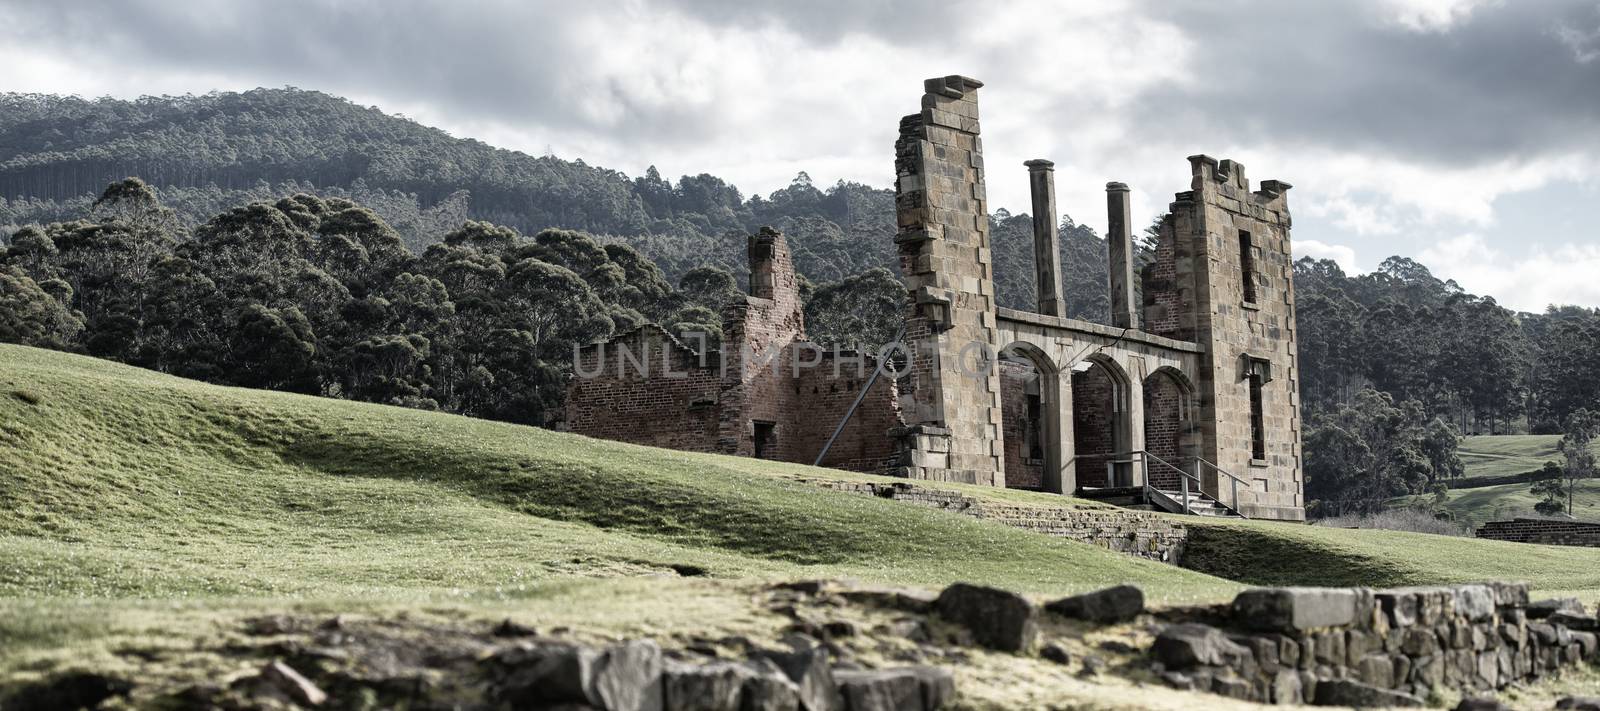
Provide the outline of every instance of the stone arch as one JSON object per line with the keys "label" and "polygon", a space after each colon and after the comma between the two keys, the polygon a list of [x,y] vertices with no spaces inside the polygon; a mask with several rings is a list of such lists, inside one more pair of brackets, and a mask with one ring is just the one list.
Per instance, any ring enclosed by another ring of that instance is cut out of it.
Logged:
{"label": "stone arch", "polygon": [[1134,485],[1135,480],[1132,463],[1129,458],[1132,429],[1130,393],[1131,380],[1126,370],[1111,356],[1096,352],[1073,365],[1071,379],[1074,466],[1078,488],[1098,488]]}
{"label": "stone arch", "polygon": [[1146,377],[1143,384],[1144,448],[1151,456],[1148,466],[1148,482],[1157,489],[1176,490],[1181,486],[1180,475],[1174,468],[1192,471],[1193,458],[1197,453],[1198,443],[1194,436],[1191,418],[1195,388],[1187,376],[1180,370],[1171,366],[1163,366]]}
{"label": "stone arch", "polygon": [[1009,488],[1060,492],[1059,476],[1061,465],[1061,403],[1059,370],[1047,354],[1036,346],[1025,342],[1015,342],[1000,349],[997,361],[1000,379],[1002,413],[1000,430],[1004,465],[1004,485]]}

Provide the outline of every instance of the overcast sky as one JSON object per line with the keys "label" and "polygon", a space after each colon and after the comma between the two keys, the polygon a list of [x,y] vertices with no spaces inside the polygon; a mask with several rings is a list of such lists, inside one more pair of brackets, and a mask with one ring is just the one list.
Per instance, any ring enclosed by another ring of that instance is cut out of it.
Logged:
{"label": "overcast sky", "polygon": [[980,94],[991,206],[1028,212],[1024,159],[1054,159],[1061,208],[1079,221],[1103,227],[1105,181],[1129,182],[1137,209],[1153,219],[1188,181],[1187,155],[1202,153],[1243,162],[1251,179],[1290,181],[1296,254],[1333,258],[1350,270],[1369,271],[1390,255],[1412,256],[1468,289],[1532,311],[1550,302],[1600,304],[1600,0],[1412,0],[1152,2],[821,0],[788,2],[748,0],[449,2],[277,0],[273,2],[0,0],[0,90],[122,96],[292,85],[338,94],[502,147],[575,158],[637,175],[653,163],[667,176],[707,172],[729,179],[750,195],[783,187],[801,169],[823,185],[842,179],[890,187],[896,121],[917,109],[923,78],[960,72],[986,82]]}

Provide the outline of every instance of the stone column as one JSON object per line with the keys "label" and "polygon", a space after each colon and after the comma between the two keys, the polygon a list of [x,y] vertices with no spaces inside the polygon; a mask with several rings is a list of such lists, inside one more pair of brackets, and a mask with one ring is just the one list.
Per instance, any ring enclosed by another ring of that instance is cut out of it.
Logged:
{"label": "stone column", "polygon": [[1053,176],[1053,162],[1041,158],[1024,162],[1029,169],[1034,241],[1034,261],[1036,272],[1038,314],[1066,317],[1062,285],[1056,203]]}
{"label": "stone column", "polygon": [[1118,182],[1111,182],[1106,184],[1109,223],[1107,234],[1109,265],[1110,306],[1112,325],[1119,328],[1138,328],[1135,312],[1133,249],[1131,226],[1131,205],[1128,185]]}

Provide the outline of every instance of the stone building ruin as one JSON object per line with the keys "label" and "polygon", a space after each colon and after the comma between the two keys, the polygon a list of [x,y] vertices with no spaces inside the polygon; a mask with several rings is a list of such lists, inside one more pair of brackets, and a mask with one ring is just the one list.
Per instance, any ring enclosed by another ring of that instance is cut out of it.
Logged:
{"label": "stone building ruin", "polygon": [[[810,463],[911,478],[1041,490],[1185,512],[1296,520],[1304,519],[1288,183],[1266,179],[1253,192],[1242,164],[1201,155],[1190,156],[1191,190],[1177,194],[1162,222],[1154,261],[1136,274],[1129,187],[1107,183],[1110,326],[1066,318],[1061,283],[1052,162],[1029,160],[1038,308],[1030,313],[996,306],[976,80],[953,75],[926,81],[920,111],[901,119],[895,150],[898,255],[909,299],[899,368],[874,379],[878,361],[870,355],[833,351],[807,341],[792,265],[783,236],[767,229],[750,238],[751,295],[725,309],[722,352],[691,349],[657,327],[645,327],[581,351],[568,400],[569,427],[582,434],[652,445]],[[679,369],[681,377],[624,372],[642,353]],[[750,367],[752,357],[775,353],[778,367]]]}

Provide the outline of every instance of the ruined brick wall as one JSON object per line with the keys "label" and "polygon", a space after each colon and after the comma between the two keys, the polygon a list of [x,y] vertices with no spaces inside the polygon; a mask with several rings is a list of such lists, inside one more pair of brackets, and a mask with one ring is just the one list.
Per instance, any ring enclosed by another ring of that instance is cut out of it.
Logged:
{"label": "ruined brick wall", "polygon": [[576,377],[568,384],[567,413],[569,431],[592,437],[688,451],[715,451],[720,421],[718,403],[721,381],[716,363],[681,345],[659,327],[648,325],[606,343],[591,345],[582,350],[575,364]]}
{"label": "ruined brick wall", "polygon": [[759,423],[770,423],[775,440],[769,443],[762,457],[794,462],[803,458],[807,444],[793,431],[788,382],[791,372],[792,344],[805,337],[802,302],[789,248],[782,234],[766,227],[748,239],[748,255],[751,269],[750,296],[727,305],[724,310],[724,357],[726,364],[719,451],[742,456],[756,456],[756,428]]}
{"label": "ruined brick wall", "polygon": [[1116,420],[1115,405],[1115,384],[1105,366],[1096,365],[1085,371],[1072,373],[1071,380],[1074,451],[1078,486],[1083,487],[1107,487],[1113,484],[1107,477],[1107,464],[1111,455],[1117,452],[1115,433]]}
{"label": "ruined brick wall", "polygon": [[1000,369],[1005,471],[1004,483],[1007,488],[1042,490],[1044,486],[1044,461],[1042,441],[1030,448],[1029,443],[1041,440],[1045,436],[1041,426],[1030,417],[1041,417],[1042,413],[1030,412],[1029,396],[1029,382],[1033,381],[1033,388],[1037,393],[1039,375],[1037,369],[1028,363],[1011,360],[1002,360],[997,364]]}
{"label": "ruined brick wall", "polygon": [[[759,429],[764,459],[812,464],[877,366],[871,357],[841,364],[832,350],[805,342],[803,315],[792,259],[783,236],[767,228],[750,238],[751,295],[729,304],[724,312],[724,341],[721,352],[702,358],[653,325],[581,351],[567,396],[568,428],[579,434],[673,449],[755,456]],[[900,463],[898,445],[889,432],[902,425],[896,379],[883,377],[876,381],[822,463],[827,466],[882,474]],[[643,347],[649,354],[642,366],[635,363]]]}
{"label": "ruined brick wall", "polygon": [[[1157,373],[1146,379],[1143,387],[1145,450],[1155,457],[1177,467],[1190,467],[1182,447],[1184,423],[1182,419],[1183,392],[1177,382],[1163,373]],[[1150,483],[1158,488],[1172,490],[1180,488],[1182,475],[1167,466],[1151,461],[1148,472]]]}
{"label": "ruined brick wall", "polygon": [[902,272],[912,302],[905,337],[915,350],[902,392],[902,409],[909,428],[904,439],[909,450],[906,465],[899,473],[907,477],[1001,485],[1004,469],[1000,435],[999,372],[978,360],[982,351],[968,348],[973,345],[993,347],[996,341],[993,275],[976,91],[983,83],[966,77],[950,76],[925,81],[920,112],[902,119],[896,145],[897,244]]}
{"label": "ruined brick wall", "polygon": [[1600,547],[1600,523],[1543,519],[1518,518],[1513,520],[1488,522],[1476,531],[1477,538],[1525,543],[1572,546]]}
{"label": "ruined brick wall", "polygon": [[[1250,517],[1304,520],[1297,354],[1295,336],[1291,222],[1285,194],[1290,185],[1274,180],[1262,181],[1260,190],[1252,192],[1243,166],[1232,161],[1191,156],[1192,191],[1179,193],[1163,226],[1163,238],[1170,223],[1176,273],[1165,296],[1158,293],[1153,299],[1178,304],[1177,326],[1170,336],[1195,341],[1208,349],[1196,380],[1201,456],[1248,483],[1240,492],[1237,507]],[[1250,373],[1255,370],[1267,376],[1261,390],[1265,456],[1254,457]],[[1234,504],[1226,478],[1205,468],[1206,488]],[[1242,235],[1249,236],[1248,254],[1241,248]]]}
{"label": "ruined brick wall", "polygon": [[1142,322],[1143,330],[1157,335],[1184,340],[1192,340],[1193,333],[1182,333],[1182,321],[1179,316],[1187,310],[1184,300],[1186,294],[1192,298],[1192,289],[1181,289],[1178,283],[1175,224],[1174,215],[1168,214],[1163,219],[1158,236],[1154,261],[1146,266],[1141,274],[1142,292],[1144,303]]}
{"label": "ruined brick wall", "polygon": [[[818,360],[817,365],[799,370],[789,385],[790,422],[796,438],[803,446],[796,461],[812,463],[868,381],[877,365],[873,358],[847,354],[837,357],[832,350],[805,354],[805,361]],[[897,445],[889,432],[901,424],[898,394],[893,373],[887,373],[877,379],[823,460],[822,466],[866,472],[886,473],[899,463]]]}

